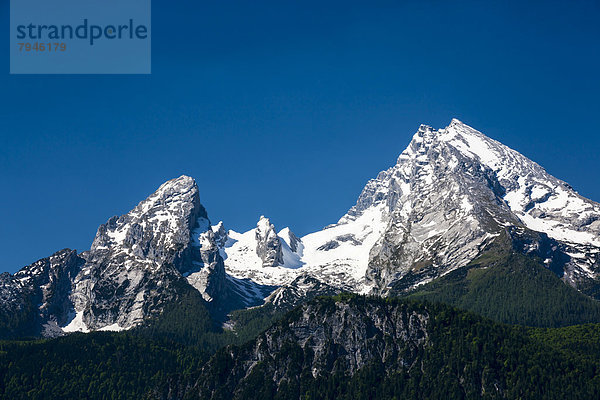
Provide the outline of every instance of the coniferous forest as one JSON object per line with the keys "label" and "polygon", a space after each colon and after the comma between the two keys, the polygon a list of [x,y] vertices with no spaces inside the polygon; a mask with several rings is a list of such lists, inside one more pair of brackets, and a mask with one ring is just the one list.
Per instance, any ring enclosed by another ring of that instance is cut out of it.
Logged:
{"label": "coniferous forest", "polygon": [[5,35],[0,90],[0,400],[600,400],[600,134],[600,0],[550,1],[319,1],[5,0],[0,4]]}
{"label": "coniferous forest", "polygon": [[[541,398],[594,398],[600,391],[600,324],[584,324],[560,328],[536,328],[504,324],[441,304],[399,299],[343,295],[316,299],[311,302],[318,312],[325,312],[340,303],[359,312],[369,306],[385,307],[396,303],[429,316],[427,345],[412,350],[413,364],[372,362],[351,376],[338,369],[331,373],[313,376],[307,366],[311,357],[299,343],[283,344],[277,357],[285,359],[287,375],[278,387],[269,373],[278,360],[266,358],[256,365],[242,383],[231,381],[236,358],[253,342],[252,336],[264,335],[259,332],[240,338],[229,332],[202,323],[203,312],[190,316],[190,307],[196,299],[189,299],[174,307],[168,318],[156,322],[148,328],[119,333],[98,332],[87,334],[75,334],[52,340],[3,341],[0,345],[0,397],[8,399],[86,398],[91,399],[187,398],[326,399],[383,399],[442,398],[455,399],[488,398],[530,399]],[[302,311],[295,308],[272,325],[284,333]],[[190,331],[190,322],[198,323],[198,329]],[[382,336],[375,339],[384,342],[387,338]]]}

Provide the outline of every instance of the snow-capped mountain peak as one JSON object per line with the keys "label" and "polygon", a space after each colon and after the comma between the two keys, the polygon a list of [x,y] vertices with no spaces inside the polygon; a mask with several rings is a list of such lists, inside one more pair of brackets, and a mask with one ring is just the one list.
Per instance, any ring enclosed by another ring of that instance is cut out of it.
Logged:
{"label": "snow-capped mountain peak", "polygon": [[187,176],[182,176],[162,184],[157,190],[128,213],[120,217],[113,217],[105,224],[99,228],[91,247],[91,251],[111,250],[115,249],[129,253],[138,257],[148,258],[157,262],[165,261],[166,253],[148,253],[145,243],[151,240],[167,248],[174,248],[187,244],[191,229],[197,223],[201,225],[207,225],[208,220],[206,212],[200,203],[198,187],[193,179]]}
{"label": "snow-capped mountain peak", "polygon": [[515,250],[541,258],[547,267],[560,274],[565,281],[581,290],[598,287],[600,279],[600,205],[579,195],[566,183],[550,175],[540,166],[526,157],[454,118],[446,128],[436,129],[422,124],[394,165],[367,182],[355,205],[334,224],[299,238],[287,227],[278,232],[269,219],[261,215],[254,229],[241,233],[227,229],[222,222],[212,226],[200,201],[198,187],[192,178],[184,176],[166,182],[126,215],[111,218],[99,228],[90,250],[79,255],[66,251],[27,267],[13,276],[0,275],[0,298],[8,300],[7,313],[23,307],[21,296],[35,296],[40,305],[38,315],[49,335],[73,331],[127,329],[162,311],[163,305],[178,298],[177,287],[186,282],[199,291],[206,302],[223,317],[228,311],[226,303],[255,306],[265,298],[278,307],[299,302],[304,297],[347,290],[362,293],[386,294],[391,290],[409,290],[467,265],[500,241],[511,243]]}
{"label": "snow-capped mountain peak", "polygon": [[[119,217],[111,217],[107,223],[100,226],[90,250],[82,255],[87,261],[74,283],[72,298],[75,318],[64,329],[73,330],[102,329],[111,326],[116,330],[127,329],[139,323],[150,314],[160,311],[162,303],[172,299],[177,295],[169,289],[171,283],[196,270],[202,263],[201,243],[206,242],[204,235],[209,226],[208,216],[200,201],[197,183],[189,176],[182,176],[165,183],[128,213]],[[154,302],[151,307],[146,301]]]}
{"label": "snow-capped mountain peak", "polygon": [[[243,265],[262,265],[260,256],[243,257],[241,252],[228,250],[227,268],[236,275],[279,285],[287,285],[302,274],[307,274],[333,287],[360,292],[384,292],[393,282],[406,281],[409,288],[421,284],[465,265],[487,249],[507,227],[527,228],[548,234],[552,238],[568,243],[574,261],[566,265],[567,277],[583,273],[590,276],[598,257],[593,255],[599,239],[600,211],[598,204],[581,197],[563,182],[551,176],[535,162],[454,118],[446,128],[435,129],[427,125],[421,125],[394,166],[380,173],[366,184],[355,205],[336,223],[320,231],[306,235],[298,243],[302,244],[294,252],[293,240],[285,228],[276,235],[268,219],[262,217],[255,231],[240,239],[248,249],[255,249],[255,243],[271,241],[271,252],[266,265],[274,267],[281,251],[285,266],[298,265],[297,270],[281,269],[284,273],[266,275],[257,268],[242,268]],[[286,255],[293,255],[291,263]]]}
{"label": "snow-capped mountain peak", "polygon": [[306,270],[328,283],[337,286],[349,284],[354,291],[384,291],[388,284],[400,280],[420,284],[467,264],[486,249],[507,226],[524,227],[541,232],[564,243],[572,261],[564,266],[567,271],[564,277],[572,283],[583,276],[595,279],[598,262],[597,249],[600,245],[600,208],[598,203],[582,198],[568,185],[550,175],[535,162],[454,118],[447,127],[439,130],[422,124],[395,164],[368,182],[354,206],[336,224],[302,238],[304,247],[302,260]]}

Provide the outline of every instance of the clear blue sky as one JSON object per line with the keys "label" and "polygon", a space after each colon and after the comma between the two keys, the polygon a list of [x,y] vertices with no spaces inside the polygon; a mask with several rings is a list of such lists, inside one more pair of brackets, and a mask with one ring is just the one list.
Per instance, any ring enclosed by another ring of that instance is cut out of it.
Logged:
{"label": "clear blue sky", "polygon": [[196,178],[210,218],[238,231],[253,227],[261,214],[269,216],[278,229],[289,225],[300,236],[337,220],[353,204],[366,181],[394,163],[421,122],[444,128],[454,116],[531,158],[589,198],[599,201],[600,94],[600,8],[595,1],[549,2],[472,2],[414,1],[327,2],[306,0],[295,2],[230,1],[220,2],[153,0],[153,63],[151,76],[9,76],[8,0],[0,6],[4,38],[0,43],[0,188],[0,271],[12,271],[63,248],[88,249],[98,226],[111,216],[125,213],[165,181],[185,173]]}

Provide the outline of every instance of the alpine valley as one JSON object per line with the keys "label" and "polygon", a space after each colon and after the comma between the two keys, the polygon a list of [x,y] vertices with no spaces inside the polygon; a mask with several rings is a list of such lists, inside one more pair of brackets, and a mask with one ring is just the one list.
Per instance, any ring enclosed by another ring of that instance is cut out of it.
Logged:
{"label": "alpine valley", "polygon": [[0,398],[216,398],[592,398],[600,386],[600,204],[580,196],[575,190],[526,157],[455,119],[445,128],[437,130],[422,124],[395,164],[367,183],[355,204],[338,222],[299,238],[289,226],[278,230],[266,216],[260,216],[254,229],[241,233],[228,228],[226,222],[215,223],[201,203],[201,191],[194,179],[185,175],[167,182],[125,215],[113,217],[99,227],[89,251],[61,250],[16,272],[0,274],[0,365]]}

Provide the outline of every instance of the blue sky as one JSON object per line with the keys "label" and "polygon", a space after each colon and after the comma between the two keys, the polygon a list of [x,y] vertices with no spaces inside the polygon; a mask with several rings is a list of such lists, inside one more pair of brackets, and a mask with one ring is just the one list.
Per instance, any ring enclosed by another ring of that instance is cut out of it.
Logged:
{"label": "blue sky", "polygon": [[[0,182],[0,271],[12,271],[63,248],[88,249],[98,226],[111,216],[125,213],[165,181],[186,173],[198,181],[202,201],[213,221],[224,220],[226,227],[241,231],[253,227],[261,214],[268,215],[278,228],[289,226],[300,236],[336,221],[354,203],[366,181],[394,163],[421,122],[442,128],[455,117],[528,156],[593,200],[600,201],[599,171],[600,82],[599,9],[598,2],[462,2],[422,1],[320,2],[180,2],[153,0],[152,76],[9,76],[8,37],[0,43]],[[4,35],[8,35],[8,2],[3,2],[0,9]]]}

